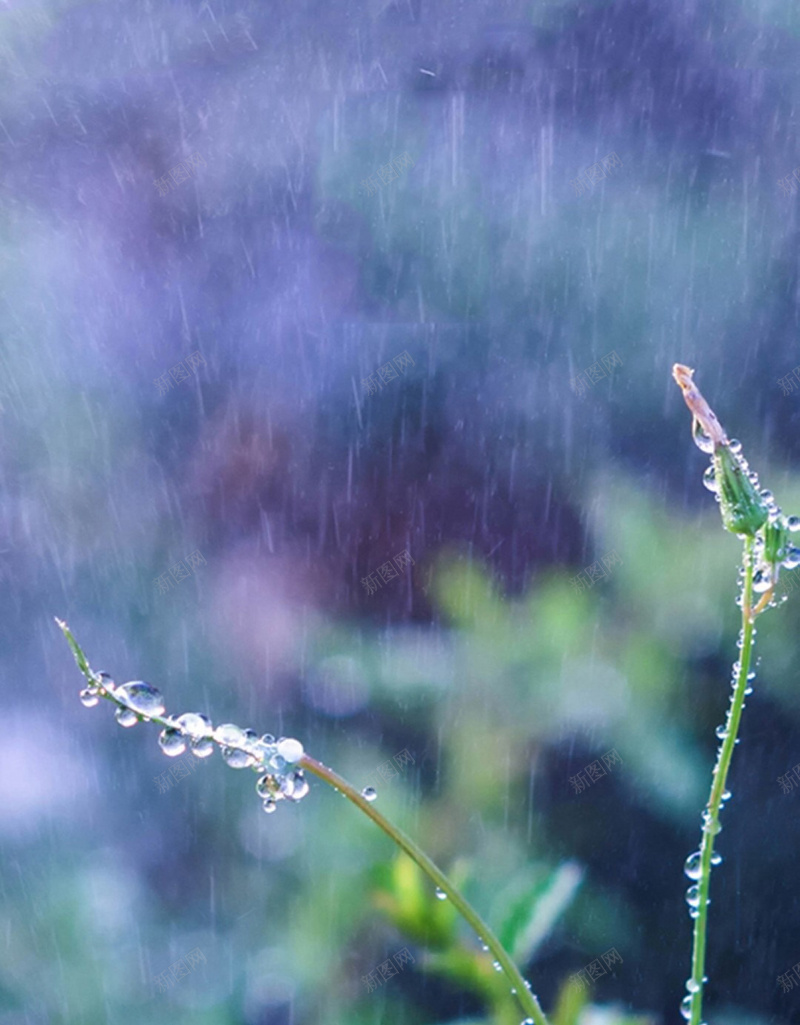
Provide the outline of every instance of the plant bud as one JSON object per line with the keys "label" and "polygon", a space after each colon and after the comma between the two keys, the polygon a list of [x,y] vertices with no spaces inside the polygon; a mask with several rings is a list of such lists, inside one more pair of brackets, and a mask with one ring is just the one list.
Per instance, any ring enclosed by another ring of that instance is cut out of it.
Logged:
{"label": "plant bud", "polygon": [[768,516],[768,509],[764,500],[760,495],[728,445],[723,444],[715,448],[713,459],[723,522],[726,529],[739,535],[755,536],[756,532],[766,523]]}

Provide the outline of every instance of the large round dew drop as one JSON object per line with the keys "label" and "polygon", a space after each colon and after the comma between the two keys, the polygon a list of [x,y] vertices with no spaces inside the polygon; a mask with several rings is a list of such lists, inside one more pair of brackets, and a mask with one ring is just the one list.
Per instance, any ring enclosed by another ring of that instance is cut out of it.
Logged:
{"label": "large round dew drop", "polygon": [[304,749],[301,742],[293,738],[281,738],[277,744],[277,754],[281,757],[288,763],[296,763],[303,757]]}
{"label": "large round dew drop", "polygon": [[165,707],[162,696],[158,690],[150,684],[143,681],[131,681],[115,689],[114,696],[132,710],[145,717],[160,716],[164,713]]}

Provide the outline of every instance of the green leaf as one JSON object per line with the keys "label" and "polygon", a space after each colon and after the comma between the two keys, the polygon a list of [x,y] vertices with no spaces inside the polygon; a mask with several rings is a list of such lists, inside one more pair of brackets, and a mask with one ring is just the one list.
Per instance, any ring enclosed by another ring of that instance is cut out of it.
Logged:
{"label": "green leaf", "polygon": [[[406,854],[400,854],[394,860],[390,868],[377,865],[375,873],[376,885],[372,895],[373,904],[385,913],[394,926],[401,932],[418,942],[432,949],[446,949],[454,943],[458,912],[449,900],[441,901],[436,898],[429,881],[418,866]],[[456,865],[449,876],[457,887],[462,885],[464,868]]]}
{"label": "green leaf", "polygon": [[89,665],[85,655],[72,634],[66,623],[56,617],[54,617],[57,624],[62,631],[71,649],[76,660],[77,665],[86,678],[88,682],[95,683],[95,676]]}
{"label": "green leaf", "polygon": [[583,1010],[588,1001],[589,993],[579,980],[569,977],[565,982],[559,994],[555,1009],[552,1016],[553,1025],[579,1025]]}
{"label": "green leaf", "polygon": [[583,871],[574,863],[568,862],[528,886],[514,901],[498,931],[499,940],[519,966],[526,964],[541,944],[549,935],[560,917],[572,901],[582,881]]}

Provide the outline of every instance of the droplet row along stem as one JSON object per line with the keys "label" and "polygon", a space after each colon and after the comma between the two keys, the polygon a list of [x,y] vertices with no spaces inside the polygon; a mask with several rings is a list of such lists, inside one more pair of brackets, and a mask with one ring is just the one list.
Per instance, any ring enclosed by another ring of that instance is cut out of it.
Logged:
{"label": "droplet row along stem", "polygon": [[754,561],[754,538],[746,537],[744,543],[744,577],[742,603],[741,651],[727,723],[727,734],[724,738],[714,770],[710,795],[704,816],[700,856],[700,869],[697,886],[697,915],[694,924],[692,966],[691,977],[687,986],[691,991],[681,1004],[681,1012],[691,1025],[701,1025],[707,929],[709,891],[715,837],[720,829],[719,816],[726,790],[726,783],[739,728],[746,692],[748,688],[754,635],[754,618],[751,611],[753,591]]}
{"label": "droplet row along stem", "polygon": [[[358,807],[411,858],[434,883],[439,897],[443,896],[449,899],[482,940],[485,949],[490,951],[510,982],[512,990],[525,1013],[531,1016],[525,1020],[526,1025],[550,1025],[531,987],[489,926],[448,878],[412,839],[373,807],[374,794],[364,796],[334,771],[302,751],[302,745],[289,738],[299,748],[290,754],[298,769],[307,771],[339,791]],[[85,677],[92,695],[109,700],[120,709],[130,709],[129,705],[115,696],[115,688],[107,674],[99,674],[92,670],[82,650],[63,621],[56,620],[72,650],[79,668]],[[226,751],[242,751],[252,758],[253,746],[249,739],[241,744],[232,732],[222,734],[225,726],[209,732],[209,736]],[[154,703],[152,713],[137,713],[137,717],[162,726],[165,732],[175,730],[177,720],[163,716],[163,704],[159,709]],[[270,787],[265,778],[256,785],[259,795],[265,798],[264,811],[274,811],[276,795],[270,796]],[[270,772],[269,765],[266,761],[260,766]],[[244,734],[239,727],[232,728]],[[309,784],[304,782],[305,793]]]}
{"label": "droplet row along stem", "polygon": [[165,715],[163,698],[157,689],[144,681],[132,681],[119,685],[115,684],[108,673],[94,671],[65,623],[56,619],[75,656],[77,664],[87,681],[87,687],[79,693],[84,707],[95,707],[101,697],[116,706],[115,719],[123,728],[131,728],[139,722],[153,722],[163,727],[159,739],[161,750],[168,757],[178,757],[188,746],[195,757],[204,758],[212,754],[215,745],[220,747],[223,759],[229,767],[236,769],[252,768],[256,773],[264,773],[255,785],[265,813],[273,813],[282,799],[296,804],[308,794],[309,786],[302,773],[294,767],[303,754],[303,746],[297,739],[284,737],[277,740],[271,735],[258,736],[254,731],[229,723],[215,727],[207,717],[196,713],[186,713],[176,718]]}

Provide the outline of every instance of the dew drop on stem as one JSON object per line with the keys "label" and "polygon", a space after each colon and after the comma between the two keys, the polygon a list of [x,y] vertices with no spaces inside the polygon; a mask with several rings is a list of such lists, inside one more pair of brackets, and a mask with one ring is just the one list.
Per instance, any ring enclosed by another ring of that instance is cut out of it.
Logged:
{"label": "dew drop on stem", "polygon": [[701,852],[698,850],[689,855],[684,866],[684,873],[689,879],[696,880],[700,878],[701,872]]}
{"label": "dew drop on stem", "polygon": [[120,686],[114,693],[115,697],[135,712],[145,717],[159,716],[163,715],[165,708],[163,699],[159,691],[151,685],[143,681],[131,681]]}

